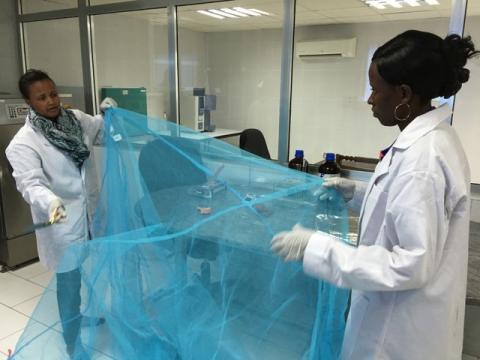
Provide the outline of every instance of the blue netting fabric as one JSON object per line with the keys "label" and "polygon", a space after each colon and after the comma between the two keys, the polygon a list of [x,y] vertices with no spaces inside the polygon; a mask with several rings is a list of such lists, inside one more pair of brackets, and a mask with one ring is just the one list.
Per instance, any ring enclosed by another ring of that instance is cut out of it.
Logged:
{"label": "blue netting fabric", "polygon": [[[13,359],[67,359],[63,329],[76,321],[81,323],[80,338],[87,355],[94,359],[242,359],[337,359],[341,350],[349,292],[303,275],[301,263],[285,263],[270,251],[270,242],[273,234],[290,229],[297,223],[310,228],[343,234],[348,231],[347,211],[341,199],[333,193],[334,201],[320,204],[316,192],[321,186],[322,178],[291,170],[243,151],[236,147],[171,123],[119,109],[107,110],[105,120],[104,169],[99,200],[93,226],[93,240],[70,247],[63,261],[79,261],[78,277],[63,279],[62,289],[75,288],[73,281],[81,281],[81,317],[60,320],[58,302],[69,302],[68,291],[56,294],[56,278],[45,292],[17,345]],[[98,318],[104,318],[106,322],[99,324]]]}

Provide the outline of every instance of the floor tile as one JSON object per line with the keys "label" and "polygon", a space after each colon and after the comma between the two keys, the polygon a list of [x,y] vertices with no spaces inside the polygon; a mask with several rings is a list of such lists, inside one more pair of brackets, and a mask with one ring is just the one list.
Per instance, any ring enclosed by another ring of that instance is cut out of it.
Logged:
{"label": "floor tile", "polygon": [[29,317],[32,317],[32,315],[36,307],[43,295],[40,295],[35,297],[14,306],[13,309]]}
{"label": "floor tile", "polygon": [[[44,349],[50,351],[51,348],[58,349],[61,353],[64,349],[63,339],[61,339],[61,334],[57,332],[53,333],[44,325],[31,320],[26,328],[12,334],[6,338],[0,340],[0,350],[7,353],[10,348],[15,356],[15,351],[19,351],[19,356],[23,359],[63,359],[66,357],[58,357],[32,356],[26,354],[33,353],[39,354]],[[57,345],[53,345],[48,341],[53,338],[58,341]],[[25,344],[31,344],[32,346],[28,345],[24,348]],[[48,346],[44,346],[44,344],[48,344]]]}
{"label": "floor tile", "polygon": [[0,341],[0,351],[4,353],[4,354],[8,354],[9,349],[13,352],[18,341],[23,332],[23,329],[12,334],[1,340]]}
{"label": "floor tile", "polygon": [[31,264],[16,270],[9,272],[13,275],[18,276],[24,279],[29,280],[32,278],[42,274],[48,272],[48,268],[47,270],[40,262],[36,262],[36,263]]}
{"label": "floor tile", "polygon": [[48,288],[55,291],[56,289],[56,281],[52,282],[53,274],[50,272],[46,272],[42,274],[41,274],[30,279],[30,281],[41,286],[45,288]]}
{"label": "floor tile", "polygon": [[3,289],[0,293],[0,304],[4,304],[8,306],[12,307],[27,300],[39,295],[43,293],[45,289],[37,284],[34,284],[22,278],[13,275],[9,273],[0,273],[0,289]]}
{"label": "floor tile", "polygon": [[12,334],[21,330],[28,324],[29,318],[26,316],[0,303],[0,340],[1,340]]}
{"label": "floor tile", "polygon": [[58,310],[58,306],[56,296],[56,292],[46,290],[43,295],[33,298],[18,305],[14,307],[15,310],[20,312],[31,317],[35,321],[48,326],[53,326],[56,330],[61,331],[61,327]]}

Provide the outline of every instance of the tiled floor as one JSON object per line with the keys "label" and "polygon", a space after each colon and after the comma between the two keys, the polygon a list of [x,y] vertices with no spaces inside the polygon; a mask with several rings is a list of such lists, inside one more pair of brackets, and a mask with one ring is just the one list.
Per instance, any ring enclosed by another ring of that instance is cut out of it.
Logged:
{"label": "tiled floor", "polygon": [[[32,317],[35,309],[37,305],[43,296],[55,296],[55,281],[52,281],[52,274],[44,268],[41,264],[37,262],[17,270],[4,273],[0,273],[0,360],[6,359],[9,351],[13,352],[18,341],[29,321],[33,321],[29,326],[35,327],[35,331],[42,332],[46,327],[42,322],[42,314],[36,314],[36,317]],[[92,360],[105,360],[111,358],[99,353],[94,352]]]}
{"label": "tiled floor", "polygon": [[41,296],[44,292],[52,276],[39,262],[14,271],[4,273],[0,273],[0,340],[0,359],[4,359],[8,353],[9,349],[13,351],[18,340],[23,330],[26,326]]}
{"label": "tiled floor", "polygon": [[[17,342],[31,317],[43,293],[47,290],[54,294],[55,287],[49,284],[52,278],[52,274],[42,267],[38,262],[15,271],[6,273],[0,273],[0,360],[6,359],[9,350],[13,351]],[[470,355],[464,354],[462,360],[480,360],[479,358]],[[111,359],[112,358],[102,355],[94,356],[95,360]],[[36,323],[36,326],[43,327],[41,319],[35,319],[40,323]]]}

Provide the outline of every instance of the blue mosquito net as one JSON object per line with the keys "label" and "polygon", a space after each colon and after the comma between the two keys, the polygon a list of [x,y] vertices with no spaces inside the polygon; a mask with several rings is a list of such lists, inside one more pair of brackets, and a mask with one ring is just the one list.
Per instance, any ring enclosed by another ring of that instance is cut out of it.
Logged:
{"label": "blue mosquito net", "polygon": [[12,355],[11,359],[68,359],[62,329],[68,321],[81,321],[81,342],[91,359],[220,359],[276,359],[338,359],[342,344],[349,291],[304,275],[301,263],[286,263],[270,251],[270,241],[276,233],[291,229],[297,222],[309,228],[327,231],[345,239],[348,232],[347,210],[340,196],[333,191],[328,201],[319,201],[318,193],[323,181],[320,177],[292,170],[244,151],[225,142],[163,120],[151,118],[121,109],[111,109],[106,112],[100,192],[95,217],[92,221],[92,240],[69,248],[62,261],[78,261],[81,281],[81,319],[60,320],[58,302],[69,301],[67,293],[57,294],[55,276],[38,304]]}

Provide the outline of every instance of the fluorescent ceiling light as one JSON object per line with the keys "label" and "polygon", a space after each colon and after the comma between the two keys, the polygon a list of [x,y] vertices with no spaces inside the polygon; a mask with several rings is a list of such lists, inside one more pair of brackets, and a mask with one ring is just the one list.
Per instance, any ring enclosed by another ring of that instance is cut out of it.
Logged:
{"label": "fluorescent ceiling light", "polygon": [[262,10],[252,9],[247,9],[240,7],[236,7],[232,9],[228,8],[215,9],[203,10],[198,10],[197,12],[205,15],[213,17],[218,19],[231,18],[248,17],[253,16],[258,17],[264,15],[270,16],[271,14]]}
{"label": "fluorescent ceiling light", "polygon": [[247,9],[245,9],[241,7],[235,7],[234,10],[248,15],[255,16],[260,16],[262,15],[258,13]]}
{"label": "fluorescent ceiling light", "polygon": [[219,19],[224,19],[224,17],[222,16],[217,15],[213,13],[203,10],[199,10],[196,12],[206,15]]}
{"label": "fluorescent ceiling light", "polygon": [[239,18],[236,16],[223,11],[215,9],[211,9],[207,11],[213,13],[214,13],[221,16],[232,18]]}
{"label": "fluorescent ceiling light", "polygon": [[407,5],[414,7],[418,7],[424,5],[439,5],[439,0],[361,0],[367,5],[379,9],[385,9],[389,7],[397,8],[401,8]]}
{"label": "fluorescent ceiling light", "polygon": [[223,13],[228,13],[236,16],[243,17],[247,17],[249,16],[245,14],[234,10],[232,9],[226,8],[222,8],[221,11],[225,12]]}
{"label": "fluorescent ceiling light", "polygon": [[387,4],[388,4],[393,7],[396,8],[402,8],[402,5],[398,2],[395,0],[386,0]]}
{"label": "fluorescent ceiling light", "polygon": [[369,5],[378,9],[385,9],[385,6],[380,3],[377,1],[367,1],[366,3]]}
{"label": "fluorescent ceiling light", "polygon": [[248,9],[248,10],[256,12],[263,15],[267,15],[267,16],[271,15],[271,14],[262,10],[254,9]]}
{"label": "fluorescent ceiling light", "polygon": [[415,7],[420,6],[420,5],[417,0],[404,0],[404,2],[413,7]]}

